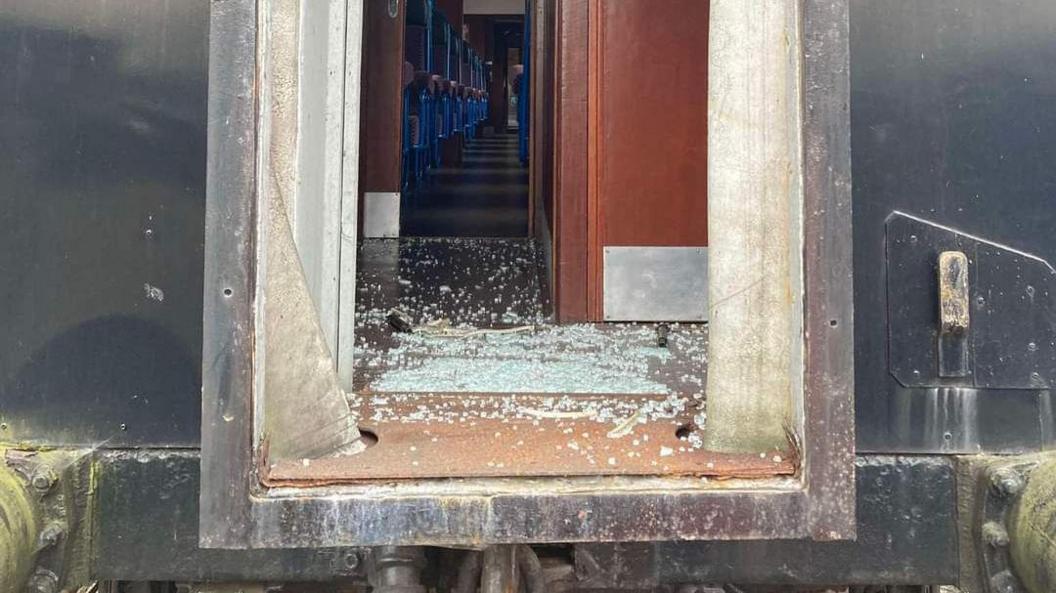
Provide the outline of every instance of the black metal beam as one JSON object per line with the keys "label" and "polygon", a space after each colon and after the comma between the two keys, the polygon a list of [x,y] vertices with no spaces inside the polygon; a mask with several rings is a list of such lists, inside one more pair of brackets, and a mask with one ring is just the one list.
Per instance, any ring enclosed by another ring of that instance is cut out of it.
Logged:
{"label": "black metal beam", "polygon": [[[716,582],[812,584],[855,583],[930,584],[956,582],[958,573],[954,467],[950,457],[861,456],[857,460],[858,541],[850,542],[775,541],[618,544],[576,545],[578,575],[584,588],[627,588],[662,584]],[[199,457],[197,451],[154,451],[102,452],[95,458],[96,497],[93,561],[95,577],[132,580],[321,580],[344,576],[361,577],[362,556],[350,548],[230,551],[198,548]]]}
{"label": "black metal beam", "polygon": [[92,564],[95,577],[100,579],[137,580],[233,581],[238,580],[331,580],[344,577],[362,578],[363,557],[357,549],[339,548],[234,551],[203,549],[198,546],[200,459],[197,450],[102,451],[96,458],[94,470],[96,481]]}
{"label": "black metal beam", "polygon": [[928,585],[957,583],[959,566],[956,520],[956,479],[953,461],[945,457],[861,456],[857,460],[857,499],[858,539],[852,542],[800,542],[778,541],[665,543],[657,545],[657,574],[662,583],[697,582],[730,582],[750,584],[803,584],[816,585],[849,584]]}

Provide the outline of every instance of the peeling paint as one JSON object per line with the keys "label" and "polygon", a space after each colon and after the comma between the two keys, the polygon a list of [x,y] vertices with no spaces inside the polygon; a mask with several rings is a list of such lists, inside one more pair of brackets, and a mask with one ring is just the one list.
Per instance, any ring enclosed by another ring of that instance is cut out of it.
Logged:
{"label": "peeling paint", "polygon": [[144,283],[143,287],[146,298],[160,303],[164,301],[165,295],[164,291],[160,288],[152,285],[148,283]]}

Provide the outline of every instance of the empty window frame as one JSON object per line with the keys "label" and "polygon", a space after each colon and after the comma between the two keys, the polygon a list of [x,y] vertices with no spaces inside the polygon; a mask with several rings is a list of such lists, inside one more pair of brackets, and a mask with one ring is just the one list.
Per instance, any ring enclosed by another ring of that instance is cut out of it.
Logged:
{"label": "empty window frame", "polygon": [[[276,124],[269,109],[269,55],[277,33],[268,2],[241,0],[214,5],[211,64],[201,540],[205,547],[292,547],[404,543],[435,544],[658,539],[798,538],[837,539],[854,536],[849,166],[847,91],[846,2],[818,0],[760,7],[747,19],[741,2],[712,1],[711,37],[729,42],[710,52],[712,104],[718,95],[748,119],[713,113],[710,141],[711,219],[733,230],[746,222],[733,206],[754,188],[743,176],[745,163],[754,168],[766,219],[789,231],[767,254],[757,240],[740,244],[720,233],[711,237],[712,344],[707,425],[697,470],[633,476],[610,472],[571,477],[558,471],[481,476],[461,481],[413,479],[377,484],[340,474],[370,442],[359,431],[328,353],[325,314],[319,315],[290,206],[271,185]],[[341,224],[337,242],[355,241],[354,165],[357,99],[327,67],[323,113],[343,113],[343,150],[305,158],[306,146],[294,150],[301,170],[331,162],[322,179],[341,179]],[[341,62],[346,77],[358,75],[358,40],[360,3],[333,0],[326,6],[328,42],[301,55]],[[753,82],[747,54],[776,66],[781,75],[760,82],[782,96],[777,111],[737,95],[737,81]],[[776,142],[743,156],[739,172],[720,159],[736,153],[737,139],[775,125],[785,131]],[[792,306],[748,299],[749,309],[732,305],[722,331],[715,308],[759,287],[785,289]],[[731,479],[718,484],[706,479],[711,465],[733,459]],[[736,477],[758,459],[792,469]],[[763,276],[738,288],[738,272],[748,265],[762,265]],[[761,307],[766,324],[750,327],[737,320],[751,314],[750,306]],[[747,331],[776,341],[779,347],[763,349],[764,342],[740,340]],[[787,446],[781,462],[767,457],[780,438]],[[729,278],[732,293],[715,293],[720,278]],[[287,467],[290,479],[274,480],[274,465]],[[793,43],[769,43],[774,30]],[[300,15],[298,28],[312,20]]]}

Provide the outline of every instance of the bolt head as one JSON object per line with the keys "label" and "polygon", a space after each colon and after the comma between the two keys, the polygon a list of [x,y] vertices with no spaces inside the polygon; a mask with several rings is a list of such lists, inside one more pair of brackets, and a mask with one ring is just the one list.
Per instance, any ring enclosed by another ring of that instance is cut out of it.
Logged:
{"label": "bolt head", "polygon": [[53,522],[44,527],[39,536],[38,541],[38,549],[45,549],[57,545],[65,534],[64,526],[56,522]]}
{"label": "bolt head", "polygon": [[1006,547],[1009,543],[1009,535],[1006,528],[999,523],[991,521],[984,524],[982,528],[982,536],[985,542],[990,546],[994,548],[1001,548]]}
{"label": "bolt head", "polygon": [[991,486],[995,493],[1003,497],[1013,497],[1021,493],[1025,485],[1025,480],[1021,473],[1011,468],[1000,468],[991,475]]}
{"label": "bolt head", "polygon": [[344,565],[346,569],[350,570],[354,570],[359,567],[360,561],[359,556],[355,552],[351,552],[344,556]]}
{"label": "bolt head", "polygon": [[58,593],[59,577],[53,572],[47,569],[39,568],[33,575],[28,583],[27,590],[31,593]]}
{"label": "bolt head", "polygon": [[33,488],[41,492],[45,492],[51,489],[57,479],[53,472],[46,468],[38,468],[32,475],[30,482]]}
{"label": "bolt head", "polygon": [[1020,593],[1021,589],[1015,576],[1009,570],[1004,570],[992,576],[990,580],[991,591],[995,593]]}

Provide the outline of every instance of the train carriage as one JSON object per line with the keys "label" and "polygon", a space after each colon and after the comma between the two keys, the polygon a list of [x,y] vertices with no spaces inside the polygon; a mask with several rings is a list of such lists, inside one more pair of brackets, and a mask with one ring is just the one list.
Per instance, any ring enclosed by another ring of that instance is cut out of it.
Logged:
{"label": "train carriage", "polygon": [[186,0],[9,0],[0,7],[0,164],[4,330],[0,337],[0,592],[123,591],[368,590],[389,593],[532,591],[885,591],[1048,592],[1056,588],[1052,509],[1054,423],[1050,384],[1056,377],[1053,167],[1056,6],[1040,0],[907,3],[846,0],[747,3],[739,0]]}

